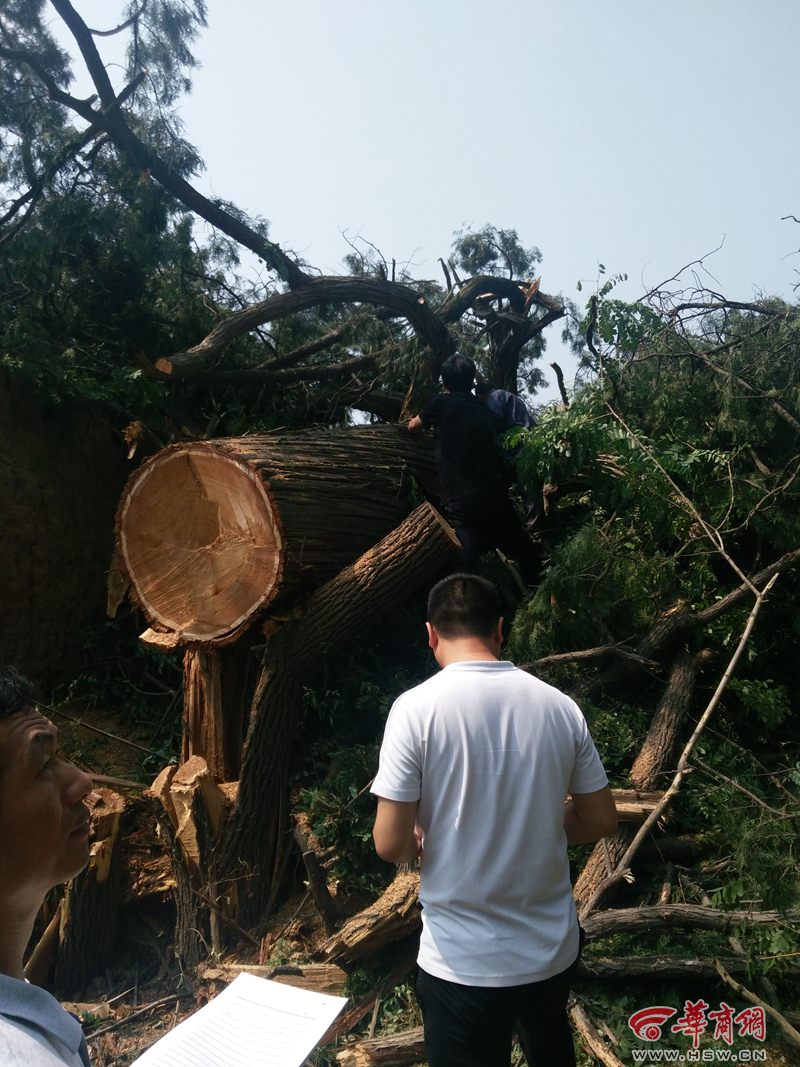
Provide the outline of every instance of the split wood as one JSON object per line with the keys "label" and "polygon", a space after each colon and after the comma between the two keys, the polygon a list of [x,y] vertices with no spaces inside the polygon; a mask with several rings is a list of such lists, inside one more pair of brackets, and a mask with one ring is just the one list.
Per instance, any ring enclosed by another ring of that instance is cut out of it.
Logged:
{"label": "split wood", "polygon": [[594,1026],[587,1012],[578,1002],[573,1000],[568,1009],[573,1022],[583,1042],[592,1056],[608,1067],[626,1067],[607,1046]]}
{"label": "split wood", "polygon": [[41,985],[54,961],[58,950],[58,941],[63,901],[59,901],[53,915],[31,954],[24,968],[24,978],[34,985]]}
{"label": "split wood", "polygon": [[337,1054],[336,1059],[339,1067],[394,1067],[409,1067],[420,1062],[425,1056],[423,1027],[419,1026],[404,1032],[384,1035],[378,1038],[366,1039],[346,1048]]}
{"label": "split wood", "polygon": [[719,701],[747,644],[763,602],[777,579],[776,573],[769,580],[763,590],[756,590],[756,599],[737,647],[712,697],[679,759],[677,771],[670,786],[660,802],[643,823],[613,872],[600,883],[581,911],[579,918],[582,922],[590,915],[610,887],[625,877],[629,870],[631,862],[639,847],[663,813],[672,797],[676,795],[689,768],[689,760],[697,742]]}

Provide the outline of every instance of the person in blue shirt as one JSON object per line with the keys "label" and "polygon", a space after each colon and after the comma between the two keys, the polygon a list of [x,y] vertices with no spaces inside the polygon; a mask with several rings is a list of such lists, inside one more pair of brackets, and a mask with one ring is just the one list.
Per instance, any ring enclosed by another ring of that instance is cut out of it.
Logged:
{"label": "person in blue shirt", "polygon": [[504,431],[517,427],[525,429],[529,429],[534,425],[535,421],[520,397],[513,393],[496,387],[491,381],[479,381],[476,385],[475,390],[476,396],[485,403],[492,413],[496,416],[498,429]]}
{"label": "person in blue shirt", "polygon": [[[514,393],[496,387],[492,382],[483,380],[478,382],[475,387],[476,396],[487,406],[494,416],[496,431],[503,433],[515,429],[530,429],[535,426],[536,420],[520,397]],[[503,455],[509,468],[509,480],[515,483],[523,503],[525,516],[523,526],[532,535],[540,524],[541,512],[541,485],[537,491],[532,491],[522,480],[517,472],[514,461],[524,445],[521,441],[512,446],[505,442],[502,447]]]}

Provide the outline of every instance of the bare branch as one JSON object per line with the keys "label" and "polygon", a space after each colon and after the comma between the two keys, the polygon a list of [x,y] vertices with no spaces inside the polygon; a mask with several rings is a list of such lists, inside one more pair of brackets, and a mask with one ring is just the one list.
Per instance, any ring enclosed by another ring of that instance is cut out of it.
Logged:
{"label": "bare branch", "polygon": [[668,317],[675,317],[683,310],[699,310],[705,312],[709,312],[717,310],[743,310],[771,316],[785,315],[785,310],[766,307],[762,304],[722,300],[715,302],[687,302],[676,305],[668,311]]}
{"label": "bare branch", "polygon": [[638,848],[665,810],[672,798],[678,791],[689,768],[689,760],[696,744],[720,699],[746,646],[764,600],[777,579],[777,575],[773,575],[762,590],[756,590],[756,600],[736,649],[714,693],[681,755],[676,773],[670,786],[657,806],[645,820],[614,870],[600,884],[582,910],[581,921],[589,915],[609,888],[624,877]]}
{"label": "bare branch", "polygon": [[716,373],[735,381],[753,395],[759,396],[766,400],[777,414],[794,429],[796,433],[800,433],[800,421],[785,408],[775,397],[765,394],[754,386],[740,374],[721,366],[701,351],[692,354],[698,358]]}
{"label": "bare branch", "polygon": [[640,299],[643,301],[647,300],[659,293],[665,285],[678,280],[684,272],[691,267],[698,265],[702,267],[706,258],[714,254],[722,248],[724,243],[724,236],[723,239],[717,247],[710,252],[701,257],[686,264],[674,275],[670,278],[666,279],[650,290]]}
{"label": "bare branch", "polygon": [[777,1022],[780,1027],[787,1044],[796,1049],[800,1049],[800,1033],[787,1020],[781,1013],[758,997],[745,987],[733,979],[719,960],[715,960],[715,966],[722,980],[728,985],[740,996],[751,1003],[760,1007],[772,1018]]}
{"label": "bare branch", "polygon": [[454,343],[445,325],[435,316],[426,300],[408,286],[370,277],[323,277],[314,279],[308,277],[302,287],[276,295],[233,314],[218,324],[200,344],[165,360],[159,360],[156,366],[164,373],[173,377],[188,377],[209,366],[235,338],[265,323],[317,305],[331,303],[365,303],[377,305],[407,318],[422,340],[444,359],[454,350]]}
{"label": "bare branch", "polygon": [[652,452],[614,409],[607,400],[606,407],[662,474],[699,524],[714,547],[744,583],[749,586],[752,592],[758,596],[758,591],[750,580],[741,570],[726,550],[720,532],[709,525],[702,516],[692,501],[678,486]]}
{"label": "bare branch", "polygon": [[114,36],[128,28],[132,25],[139,19],[146,9],[147,5],[147,0],[143,0],[142,6],[128,19],[113,29],[104,31],[93,29],[89,29],[89,33],[97,37],[109,37]]}
{"label": "bare branch", "polygon": [[326,382],[342,376],[354,375],[358,371],[375,368],[376,356],[366,355],[352,358],[337,364],[327,364],[309,365],[274,371],[268,367],[264,368],[234,370],[201,370],[195,376],[197,380],[209,383],[222,383],[238,385],[268,385],[281,386],[303,381],[315,381]]}
{"label": "bare branch", "polygon": [[744,787],[734,780],[728,777],[721,772],[710,766],[698,757],[694,756],[692,761],[694,765],[702,770],[711,777],[723,781],[771,814],[775,815],[782,819],[799,817],[778,810],[765,803],[762,799]]}
{"label": "bare branch", "polygon": [[657,670],[660,666],[658,662],[647,658],[621,645],[605,645],[573,652],[561,653],[543,657],[530,663],[521,665],[520,669],[533,674],[542,667],[565,663],[585,661],[602,658],[608,656],[616,656],[626,659],[653,670]]}
{"label": "bare branch", "polygon": [[355,315],[340,326],[316,339],[281,356],[276,357],[263,365],[263,369],[273,371],[293,365],[321,351],[328,349],[341,340],[362,320],[361,316]]}

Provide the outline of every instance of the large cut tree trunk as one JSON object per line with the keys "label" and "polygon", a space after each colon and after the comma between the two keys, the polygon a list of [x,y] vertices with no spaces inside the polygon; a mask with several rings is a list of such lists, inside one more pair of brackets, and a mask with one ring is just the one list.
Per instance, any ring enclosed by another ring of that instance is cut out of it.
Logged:
{"label": "large cut tree trunk", "polygon": [[417,589],[435,579],[458,543],[452,530],[428,503],[417,508],[400,526],[312,596],[300,619],[288,621],[268,639],[251,715],[236,806],[222,844],[218,867],[223,885],[243,924],[259,922],[275,869],[278,847],[287,823],[287,781],[294,729],[300,718],[302,687],[321,664],[323,654],[342,646]]}
{"label": "large cut tree trunk", "polygon": [[130,478],[118,510],[118,555],[135,597],[153,628],[180,644],[232,641],[281,590],[293,591],[327,581],[394,529],[409,512],[415,492],[436,496],[438,484],[431,440],[393,425],[332,430],[312,430],[172,445],[148,461]]}

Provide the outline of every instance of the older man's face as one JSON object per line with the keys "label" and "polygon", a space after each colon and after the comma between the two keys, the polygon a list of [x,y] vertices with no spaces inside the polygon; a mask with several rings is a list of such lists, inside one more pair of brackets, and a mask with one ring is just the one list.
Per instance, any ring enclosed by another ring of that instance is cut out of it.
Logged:
{"label": "older man's face", "polygon": [[33,707],[0,718],[0,891],[5,895],[32,891],[43,894],[53,886],[74,876],[86,865],[89,855],[89,811],[83,801],[92,788],[92,778],[58,756],[56,727]]}

